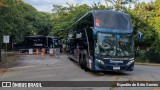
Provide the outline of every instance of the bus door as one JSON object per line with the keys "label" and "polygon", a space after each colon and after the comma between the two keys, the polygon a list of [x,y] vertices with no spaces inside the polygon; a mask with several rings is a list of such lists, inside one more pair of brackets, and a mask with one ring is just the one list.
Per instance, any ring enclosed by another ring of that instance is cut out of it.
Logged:
{"label": "bus door", "polygon": [[74,48],[74,54],[73,54],[75,59],[78,60],[79,60],[80,54],[82,47],[82,33],[80,31],[75,33],[74,44],[75,45]]}
{"label": "bus door", "polygon": [[75,59],[78,60],[79,60],[79,58],[82,46],[81,45],[81,39],[75,39],[75,43],[74,54],[73,54]]}
{"label": "bus door", "polygon": [[74,53],[75,43],[74,45],[75,42],[74,37],[72,36],[74,36],[72,31],[71,30],[68,34],[67,45],[67,51],[69,55],[75,54]]}

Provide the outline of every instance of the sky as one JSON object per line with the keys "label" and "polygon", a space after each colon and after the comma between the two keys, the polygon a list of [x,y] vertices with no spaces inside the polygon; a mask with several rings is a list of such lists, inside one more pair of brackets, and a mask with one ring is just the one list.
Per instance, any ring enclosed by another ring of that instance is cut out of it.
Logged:
{"label": "sky", "polygon": [[[37,9],[39,11],[46,12],[50,12],[51,14],[53,7],[52,8],[53,4],[59,5],[66,6],[66,3],[77,5],[75,4],[86,4],[90,6],[94,3],[96,3],[100,2],[100,3],[105,5],[105,3],[106,5],[105,0],[22,0],[25,2],[31,5]],[[153,0],[139,0],[141,3],[142,1],[146,2],[155,1]]]}

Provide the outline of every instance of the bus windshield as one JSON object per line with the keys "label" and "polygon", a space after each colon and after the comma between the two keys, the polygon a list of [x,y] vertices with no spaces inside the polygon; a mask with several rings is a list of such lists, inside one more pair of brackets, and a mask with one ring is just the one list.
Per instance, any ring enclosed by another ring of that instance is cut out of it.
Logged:
{"label": "bus windshield", "polygon": [[128,30],[132,29],[132,26],[131,21],[129,16],[125,14],[113,13],[107,12],[103,12],[105,13],[97,13],[94,18],[95,18],[95,26],[101,28],[113,29],[120,30]]}
{"label": "bus windshield", "polygon": [[133,46],[132,35],[130,34],[111,34],[101,33],[97,33],[97,40],[95,52],[100,55],[112,57],[128,57],[133,56]]}
{"label": "bus windshield", "polygon": [[57,48],[61,46],[62,44],[61,40],[57,38],[55,38],[53,39],[54,43],[54,48]]}

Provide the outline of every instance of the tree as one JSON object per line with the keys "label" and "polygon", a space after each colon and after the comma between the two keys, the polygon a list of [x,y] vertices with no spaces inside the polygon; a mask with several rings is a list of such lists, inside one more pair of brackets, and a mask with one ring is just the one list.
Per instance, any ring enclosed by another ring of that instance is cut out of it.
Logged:
{"label": "tree", "polygon": [[[34,35],[39,34],[48,35],[51,29],[51,20],[50,18],[51,14],[39,12],[34,8],[30,5],[26,3],[25,3],[21,0],[0,0],[0,36],[2,40],[2,38],[3,35],[9,35],[11,38],[10,43],[21,43],[23,41],[24,37],[30,35]],[[2,41],[1,39],[0,42],[0,48],[2,45]]]}
{"label": "tree", "polygon": [[[159,21],[156,19],[160,17],[157,14],[159,13],[158,8],[158,6],[156,6],[159,1],[158,0],[155,2],[147,3],[141,2],[143,3],[136,3],[134,7],[134,9],[128,9],[128,12],[131,16],[134,30],[137,30],[143,32],[143,42],[140,47],[140,49],[141,50],[137,51],[142,53],[139,55],[137,56],[139,56],[141,60],[146,60],[150,62],[159,62],[160,56],[160,46],[159,48],[160,43],[159,32],[158,34],[159,28]],[[139,47],[138,41],[136,41],[136,45],[138,45]]]}
{"label": "tree", "polygon": [[103,5],[100,3],[95,3],[91,6],[86,5],[88,4],[78,5],[79,4],[75,5],[67,3],[68,7],[65,7],[57,5],[53,5],[53,9],[52,20],[53,27],[50,33],[50,35],[54,35],[58,36],[62,38],[66,38],[67,34],[68,33],[66,33],[68,29],[66,28],[68,28],[81,17],[89,11],[92,10],[96,10],[100,9],[103,10],[101,9],[105,10],[110,8]]}
{"label": "tree", "polygon": [[126,9],[124,5],[132,3],[134,3],[138,0],[105,0],[107,7],[109,2],[110,3],[111,3],[113,7],[114,10],[119,11],[124,11]]}

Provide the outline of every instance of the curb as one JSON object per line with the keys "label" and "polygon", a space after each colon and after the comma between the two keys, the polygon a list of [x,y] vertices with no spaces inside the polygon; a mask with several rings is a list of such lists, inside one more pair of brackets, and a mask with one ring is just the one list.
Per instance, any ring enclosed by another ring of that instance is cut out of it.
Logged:
{"label": "curb", "polygon": [[160,66],[160,64],[150,63],[143,63],[135,62],[136,65],[140,65],[151,66]]}

